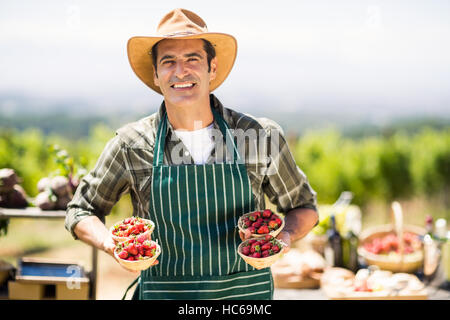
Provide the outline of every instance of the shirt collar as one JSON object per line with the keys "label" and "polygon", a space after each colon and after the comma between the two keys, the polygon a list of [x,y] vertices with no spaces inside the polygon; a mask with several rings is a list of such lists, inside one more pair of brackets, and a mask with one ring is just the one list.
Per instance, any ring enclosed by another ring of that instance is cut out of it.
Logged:
{"label": "shirt collar", "polygon": [[[231,125],[230,124],[227,118],[229,118],[224,116],[224,108],[221,102],[220,102],[215,95],[211,93],[210,96],[210,105],[220,114],[229,125]],[[155,120],[155,128],[157,129],[162,118],[163,118],[164,114],[166,111],[165,103],[164,101],[162,102]],[[168,120],[167,127],[166,137],[171,140],[171,135],[173,134],[174,130],[174,129],[169,121]],[[219,127],[216,121],[216,119],[213,124],[215,129],[219,129]]]}

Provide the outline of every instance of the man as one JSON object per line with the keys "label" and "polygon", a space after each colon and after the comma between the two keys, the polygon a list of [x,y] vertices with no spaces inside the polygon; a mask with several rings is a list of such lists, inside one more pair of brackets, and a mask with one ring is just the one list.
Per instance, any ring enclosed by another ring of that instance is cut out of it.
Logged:
{"label": "man", "polygon": [[278,125],[267,119],[257,119],[224,107],[211,92],[223,82],[232,68],[236,55],[236,40],[231,35],[209,32],[203,20],[194,13],[184,9],[175,9],[161,20],[155,37],[132,37],[128,43],[128,55],[131,66],[138,77],[153,90],[163,95],[164,100],[158,112],[118,130],[117,135],[108,142],[94,169],[82,180],[67,210],[66,227],[74,237],[103,250],[113,256],[114,242],[104,224],[105,217],[124,193],[130,192],[135,215],[151,219],[156,225],[152,237],[159,240],[162,251],[157,264],[142,272],[133,298],[144,299],[271,299],[273,295],[273,283],[269,267],[258,271],[245,263],[236,252],[239,242],[250,235],[239,234],[236,224],[241,214],[265,208],[264,193],[277,207],[278,211],[285,214],[285,227],[278,237],[289,247],[290,243],[305,236],[317,222],[316,196],[303,173],[296,165]]}

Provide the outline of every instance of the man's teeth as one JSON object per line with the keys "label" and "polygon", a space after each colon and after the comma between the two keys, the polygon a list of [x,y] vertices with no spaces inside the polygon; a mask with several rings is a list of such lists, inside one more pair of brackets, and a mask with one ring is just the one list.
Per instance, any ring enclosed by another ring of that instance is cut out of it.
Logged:
{"label": "man's teeth", "polygon": [[172,87],[177,88],[184,88],[191,87],[194,85],[191,83],[187,83],[189,84],[174,84],[174,86]]}

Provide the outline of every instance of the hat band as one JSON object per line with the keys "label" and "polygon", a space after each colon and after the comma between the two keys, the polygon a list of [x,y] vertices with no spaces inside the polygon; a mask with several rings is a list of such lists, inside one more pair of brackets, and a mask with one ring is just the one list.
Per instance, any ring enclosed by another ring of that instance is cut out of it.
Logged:
{"label": "hat band", "polygon": [[172,37],[177,36],[192,35],[197,34],[199,33],[195,33],[190,31],[179,31],[181,32],[176,32],[168,34],[163,35],[163,37]]}

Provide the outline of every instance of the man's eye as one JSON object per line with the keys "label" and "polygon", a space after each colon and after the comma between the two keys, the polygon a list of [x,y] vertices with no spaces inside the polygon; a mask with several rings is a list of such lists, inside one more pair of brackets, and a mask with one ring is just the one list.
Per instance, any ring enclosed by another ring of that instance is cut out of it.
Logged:
{"label": "man's eye", "polygon": [[194,61],[198,61],[198,58],[189,58],[188,61],[190,62]]}
{"label": "man's eye", "polygon": [[161,63],[164,65],[170,65],[174,63],[175,62],[170,60],[166,60]]}

